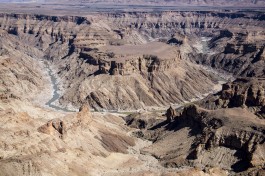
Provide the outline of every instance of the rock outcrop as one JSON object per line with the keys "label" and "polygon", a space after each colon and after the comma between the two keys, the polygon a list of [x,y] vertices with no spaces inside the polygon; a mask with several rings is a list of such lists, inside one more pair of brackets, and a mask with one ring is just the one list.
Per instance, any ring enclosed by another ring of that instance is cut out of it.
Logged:
{"label": "rock outcrop", "polygon": [[207,55],[199,56],[193,56],[194,60],[198,62],[217,69],[221,69],[234,74],[234,75],[242,77],[264,77],[265,72],[264,68],[265,64],[264,59],[264,33],[255,28],[251,29],[247,28],[240,31],[236,28],[230,28],[229,31],[227,30],[224,32],[221,31],[207,43],[211,49],[212,53]]}
{"label": "rock outcrop", "polygon": [[143,130],[151,128],[156,125],[165,121],[165,119],[164,117],[160,118],[157,118],[157,114],[155,113],[149,112],[145,112],[147,113],[133,113],[123,118],[127,126],[129,126],[129,127]]}
{"label": "rock outcrop", "polygon": [[263,108],[265,104],[265,82],[264,78],[239,78],[234,81],[229,83],[224,84],[221,91],[214,95],[212,95],[203,100],[199,102],[200,105],[208,109],[228,108],[239,107],[244,107],[249,108],[249,109],[257,114],[261,115],[261,117],[264,117]]}
{"label": "rock outcrop", "polygon": [[[1,134],[0,139],[0,165],[1,175],[15,175],[19,173],[26,175],[37,175],[54,174],[58,175],[77,174],[82,174],[102,175],[106,171],[111,172],[121,168],[125,169],[124,173],[130,173],[130,168],[133,166],[141,167],[141,171],[147,172],[146,166],[143,161],[137,159],[133,154],[129,153],[129,148],[134,147],[136,139],[128,135],[129,129],[123,125],[123,121],[120,117],[111,115],[93,114],[93,120],[91,120],[92,116],[89,111],[88,106],[84,105],[80,112],[74,113],[67,113],[51,111],[50,109],[31,106],[28,110],[29,113],[15,112],[19,109],[0,110],[0,130]],[[33,114],[37,117],[40,114],[45,114],[44,118],[34,118],[29,114]],[[56,116],[60,116],[60,118],[51,119]],[[0,100],[0,107],[3,108],[2,103]],[[10,105],[16,105],[12,101]],[[20,103],[17,107],[22,107]],[[115,163],[112,165],[105,163]],[[45,120],[49,122],[44,124]],[[97,166],[93,165],[97,162]]]}
{"label": "rock outcrop", "polygon": [[[83,17],[12,14],[0,14],[0,133],[0,169],[2,175],[16,175],[20,173],[27,175],[112,175],[178,174],[203,175],[203,174],[262,175],[264,167],[264,156],[265,126],[263,118],[265,114],[264,89],[264,14],[257,12],[239,12],[196,11],[192,12],[127,12],[99,13]],[[41,103],[48,95],[42,93],[47,84],[45,67],[37,58],[45,59],[58,77],[58,92],[62,93],[59,104],[67,106],[71,104],[81,109],[77,113],[56,111],[42,106],[46,103],[37,104],[40,95]],[[190,101],[214,90],[221,77],[196,64],[199,63],[232,73],[236,76],[245,76],[233,82],[224,84],[221,92],[209,96],[204,100],[198,102],[203,108],[193,105],[178,109],[179,113],[171,107],[165,114],[159,113],[158,107],[166,107],[172,103],[182,103]],[[138,113],[121,118],[124,114],[97,112],[91,113],[90,108],[97,110],[130,110],[141,109],[153,112]]]}
{"label": "rock outcrop", "polygon": [[174,110],[171,106],[169,107],[171,108],[167,109],[166,114],[165,113],[168,122],[171,122],[173,119],[174,121],[174,119],[177,115],[177,113],[175,109]]}
{"label": "rock outcrop", "polygon": [[[166,106],[171,103],[181,103],[209,92],[217,78],[212,74],[203,70],[189,61],[194,61],[238,74],[249,75],[262,75],[264,65],[263,60],[262,37],[265,35],[261,32],[265,25],[259,13],[251,12],[247,13],[239,12],[191,12],[127,13],[106,13],[85,17],[36,15],[12,14],[0,14],[0,25],[4,35],[18,41],[27,40],[30,47],[26,47],[21,44],[17,47],[24,48],[26,53],[35,54],[27,48],[36,48],[45,59],[52,61],[59,76],[64,84],[60,85],[60,89],[65,90],[59,102],[65,106],[72,104],[77,107],[87,102],[90,107],[97,110],[106,109],[110,110],[129,109],[138,109],[155,106]],[[199,57],[192,45],[198,41],[200,36],[214,37],[209,44],[216,55],[209,57]],[[238,32],[239,22],[246,28]],[[222,54],[226,53],[227,60],[221,62]],[[240,54],[240,59],[231,59],[227,57],[231,54],[237,58]],[[225,47],[226,43],[232,44]],[[155,40],[161,42],[149,42]],[[252,64],[249,58],[253,58]]]}
{"label": "rock outcrop", "polygon": [[54,119],[48,122],[44,125],[38,128],[38,131],[44,133],[51,135],[57,135],[61,138],[63,138],[66,132],[66,127],[64,122],[59,119]]}
{"label": "rock outcrop", "polygon": [[84,125],[89,125],[93,120],[93,116],[90,111],[89,106],[87,104],[83,104],[79,109],[79,111],[77,115],[77,119],[76,117],[77,121],[73,123],[76,124],[77,124],[77,126],[81,124]]}
{"label": "rock outcrop", "polygon": [[[167,124],[163,124],[160,128],[151,128],[147,131],[142,131],[142,137],[154,140],[154,143],[150,146],[144,149],[143,152],[155,155],[162,164],[166,167],[171,167],[190,166],[204,168],[218,167],[227,170],[231,173],[238,174],[242,173],[246,174],[251,172],[256,173],[261,172],[264,165],[264,156],[265,152],[264,145],[265,134],[264,136],[265,123],[250,112],[244,109],[238,108],[227,109],[209,110],[203,109],[195,105],[191,105],[184,108],[182,114]],[[241,123],[237,124],[239,120]]]}

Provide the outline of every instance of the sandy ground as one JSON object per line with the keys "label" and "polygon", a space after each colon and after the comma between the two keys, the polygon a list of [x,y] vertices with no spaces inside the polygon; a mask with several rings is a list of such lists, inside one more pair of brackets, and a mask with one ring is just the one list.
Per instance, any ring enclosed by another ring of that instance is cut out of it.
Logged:
{"label": "sandy ground", "polygon": [[98,48],[104,52],[112,52],[118,55],[120,55],[120,59],[122,59],[122,55],[125,59],[127,55],[128,56],[133,55],[133,56],[138,55],[141,57],[144,55],[153,55],[157,56],[161,59],[171,59],[175,58],[177,53],[175,47],[161,42],[149,42],[149,43],[138,45],[125,45],[119,46],[109,45]]}

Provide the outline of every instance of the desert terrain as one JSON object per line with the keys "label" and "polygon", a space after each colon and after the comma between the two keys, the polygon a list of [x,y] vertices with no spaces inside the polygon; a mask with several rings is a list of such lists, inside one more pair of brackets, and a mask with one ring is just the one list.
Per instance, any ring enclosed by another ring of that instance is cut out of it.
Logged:
{"label": "desert terrain", "polygon": [[173,1],[141,1],[111,1],[61,1],[1,1],[0,8],[0,176],[35,175],[107,175],[156,175],[160,176],[179,175],[207,176],[238,175],[265,175],[265,26],[264,1],[239,1]]}

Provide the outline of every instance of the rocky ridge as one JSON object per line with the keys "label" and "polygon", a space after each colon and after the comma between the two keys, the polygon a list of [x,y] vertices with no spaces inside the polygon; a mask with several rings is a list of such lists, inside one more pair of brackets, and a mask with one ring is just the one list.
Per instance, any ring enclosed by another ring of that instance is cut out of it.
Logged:
{"label": "rocky ridge", "polygon": [[199,63],[201,63],[206,65],[210,65],[214,68],[221,69],[232,73],[235,75],[243,77],[263,77],[265,72],[264,67],[264,42],[265,40],[263,32],[258,30],[256,31],[240,31],[226,30],[224,31],[220,31],[218,35],[210,40],[208,43],[209,46],[217,52],[207,57],[203,55],[200,57],[195,57],[198,59],[194,59]]}
{"label": "rocky ridge", "polygon": [[[0,149],[0,169],[3,174],[15,175],[18,173],[29,174],[78,175],[88,174],[95,175],[178,175],[188,174],[193,175],[262,175],[264,171],[264,119],[262,115],[264,111],[263,49],[264,37],[263,31],[264,21],[261,13],[255,12],[244,13],[220,12],[167,12],[163,13],[120,13],[98,14],[85,17],[52,17],[44,15],[23,15],[5,14],[0,17],[1,32],[0,57],[2,72],[5,77],[1,77],[4,88],[11,87],[1,94],[0,105],[1,126]],[[171,103],[183,103],[211,90],[219,78],[195,63],[200,63],[230,72],[236,76],[241,75],[253,78],[239,78],[232,82],[224,84],[221,91],[196,103],[204,108],[188,104],[176,110],[171,107],[164,115],[155,108],[148,112],[140,112],[121,118],[123,114],[91,112],[89,106],[95,109],[135,109],[159,106],[167,106]],[[47,83],[44,66],[37,58],[48,60],[60,78],[62,94],[60,103],[66,105],[73,103],[77,108],[81,104],[80,112],[59,112],[36,104],[31,99],[41,94]],[[201,36],[212,38],[205,44],[211,48],[204,53]],[[137,54],[131,52],[137,50]],[[243,65],[248,63],[249,67]]]}
{"label": "rocky ridge", "polygon": [[244,107],[249,108],[249,110],[264,118],[264,108],[265,104],[264,89],[264,78],[238,78],[237,80],[224,84],[222,90],[216,94],[208,97],[204,100],[199,103],[202,106],[208,109],[228,108],[239,107]]}
{"label": "rocky ridge", "polygon": [[180,115],[176,115],[172,121],[161,121],[150,126],[151,122],[145,125],[149,128],[139,128],[142,130],[135,133],[138,137],[153,141],[153,144],[148,147],[142,149],[141,153],[147,153],[155,156],[161,163],[165,167],[171,168],[189,166],[201,168],[203,170],[208,170],[211,168],[217,167],[229,171],[229,173],[234,175],[261,174],[263,173],[264,165],[264,122],[253,114],[245,109],[238,108],[211,110],[207,110],[194,105],[191,105],[184,108]]}
{"label": "rocky ridge", "polygon": [[[142,44],[147,52],[149,49],[149,41],[158,37],[170,39],[171,35],[175,33],[191,33],[195,31],[199,32],[205,30],[204,23],[209,23],[208,26],[214,29],[217,25],[220,27],[228,22],[222,21],[220,25],[207,22],[216,16],[223,15],[216,12],[211,14],[191,12],[181,12],[169,13],[166,12],[161,14],[129,13],[125,13],[121,16],[117,14],[106,14],[84,18],[80,17],[50,17],[43,15],[2,15],[1,28],[9,34],[20,40],[27,40],[29,45],[37,48],[41,51],[44,58],[51,60],[56,67],[58,75],[63,81],[65,85],[61,85],[61,90],[64,90],[60,103],[66,106],[70,104],[78,106],[84,103],[89,103],[91,107],[98,110],[103,109],[113,110],[126,109],[139,109],[147,107],[151,107],[164,106],[170,103],[180,103],[199,96],[210,91],[217,79],[215,76],[190,63],[187,59],[187,53],[193,50],[189,45],[190,39],[183,39],[184,43],[179,49],[173,46],[169,47],[161,42],[156,43],[157,47],[164,48],[168,48],[168,53],[173,53],[169,56],[161,56],[154,51],[147,53],[140,51],[141,55],[129,54],[125,51],[132,49],[124,47],[125,54],[115,50],[115,45],[125,45]],[[229,20],[245,20],[245,17],[239,15],[236,19],[228,13]],[[190,22],[190,16],[198,16],[198,21],[202,20],[206,22]],[[129,87],[123,86],[119,86],[120,82],[127,82],[124,80],[130,80],[128,83]],[[166,18],[163,23],[158,22],[162,14],[162,19]],[[138,21],[135,24],[135,19],[144,20],[148,18],[145,22]],[[166,84],[161,84],[161,80],[168,80]],[[170,16],[173,20],[167,20]],[[200,78],[202,80],[195,79],[195,77]],[[102,85],[100,80],[104,80]],[[90,86],[93,81],[93,87]],[[111,52],[113,48],[115,52]],[[246,24],[250,26],[253,24]]]}

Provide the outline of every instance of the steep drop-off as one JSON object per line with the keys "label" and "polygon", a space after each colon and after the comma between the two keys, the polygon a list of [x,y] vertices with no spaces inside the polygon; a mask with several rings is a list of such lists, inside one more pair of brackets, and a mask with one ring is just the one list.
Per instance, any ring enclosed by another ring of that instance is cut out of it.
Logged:
{"label": "steep drop-off", "polygon": [[[0,26],[2,30],[12,37],[20,41],[26,41],[29,46],[39,49],[43,53],[43,57],[52,62],[63,84],[58,85],[63,93],[59,102],[65,106],[79,106],[87,101],[93,109],[105,109],[114,110],[164,106],[173,103],[180,103],[198,97],[202,94],[209,92],[217,79],[210,73],[190,62],[194,60],[208,65],[204,60],[208,58],[200,53],[196,47],[200,42],[200,36],[212,37],[211,44],[220,41],[222,30],[228,29],[235,32],[241,28],[238,24],[243,24],[245,28],[240,32],[258,36],[251,39],[256,42],[254,47],[243,47],[244,57],[240,55],[239,62],[249,53],[253,53],[253,57],[263,57],[262,52],[262,43],[264,35],[261,31],[264,27],[264,22],[260,13],[254,13],[182,12],[144,13],[115,13],[91,15],[87,17],[80,17],[62,16],[62,17],[39,15],[1,14]],[[225,62],[225,67],[219,67],[231,72],[234,62]],[[211,47],[215,52],[227,54],[218,48],[222,44],[217,44]],[[255,63],[249,65],[250,69],[244,70],[248,74],[254,67]],[[241,38],[233,37],[234,43],[241,41]],[[215,54],[212,58],[220,58],[220,54]],[[152,41],[160,41],[154,44],[148,44]],[[236,57],[236,53],[231,53],[232,57]],[[134,44],[141,45],[138,49]],[[121,49],[121,45],[128,46]],[[260,63],[256,63],[262,68]],[[136,51],[131,53],[127,51]]]}
{"label": "steep drop-off", "polygon": [[[0,14],[0,67],[1,71],[0,86],[0,170],[2,175],[16,175],[20,173],[28,175],[158,175],[264,175],[264,93],[264,14],[257,12],[171,12],[155,13],[130,12],[126,13],[113,13],[91,14],[85,17],[16,14]],[[52,88],[47,69],[42,59],[48,63],[58,81],[56,92],[62,95],[56,106],[68,106],[81,107],[79,112],[61,112],[44,106],[52,97]],[[210,96],[196,103],[204,108],[186,102],[214,90],[222,73],[200,66],[197,62],[217,69],[223,73],[229,72],[236,76],[247,76],[252,78],[239,78],[223,85],[222,91]],[[137,113],[121,118],[126,114],[90,112],[88,106],[98,110],[124,110],[147,109],[151,111]],[[170,107],[164,115],[156,108],[176,104],[188,103],[176,110]]]}

